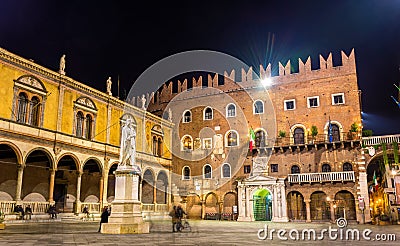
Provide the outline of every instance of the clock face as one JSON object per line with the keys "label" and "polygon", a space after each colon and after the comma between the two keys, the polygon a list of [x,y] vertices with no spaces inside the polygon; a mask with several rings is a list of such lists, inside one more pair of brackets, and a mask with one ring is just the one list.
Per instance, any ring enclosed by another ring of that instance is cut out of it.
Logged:
{"label": "clock face", "polygon": [[375,148],[371,146],[371,147],[368,148],[368,152],[370,156],[374,156],[375,154]]}

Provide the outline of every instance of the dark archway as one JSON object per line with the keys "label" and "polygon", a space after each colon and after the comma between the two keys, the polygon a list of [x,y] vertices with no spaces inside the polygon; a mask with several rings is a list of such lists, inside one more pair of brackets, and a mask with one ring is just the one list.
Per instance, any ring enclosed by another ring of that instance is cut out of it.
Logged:
{"label": "dark archway", "polygon": [[[17,155],[13,148],[6,144],[0,144],[0,170],[1,168],[0,177],[0,199],[4,201],[10,201],[15,200],[16,189],[17,181],[17,176],[18,160]],[[6,213],[12,212],[12,207],[8,209],[11,211],[2,211]]]}
{"label": "dark archway", "polygon": [[77,167],[77,158],[75,158],[71,155],[65,155],[57,162],[57,170],[55,174],[55,182],[54,189],[53,198],[55,202],[57,211],[62,212],[73,212],[74,204],[76,201],[77,193],[77,180],[78,176]]}
{"label": "dark archway", "polygon": [[321,191],[317,191],[313,193],[312,192],[311,199],[310,209],[311,215],[311,220],[330,220],[330,207],[327,201],[327,197],[325,193]]}
{"label": "dark archway", "polygon": [[343,190],[336,193],[335,197],[335,201],[334,201],[336,206],[335,211],[335,215],[336,219],[341,217],[346,219],[349,220],[356,220],[356,211],[354,195],[350,192],[345,190]]}
{"label": "dark archway", "polygon": [[167,204],[167,200],[168,182],[168,177],[164,171],[160,171],[157,177],[156,188],[156,203],[159,204]]}
{"label": "dark archway", "polygon": [[80,198],[82,202],[87,203],[99,203],[101,198],[102,194],[100,194],[100,187],[102,176],[101,169],[101,165],[98,160],[92,159],[88,159],[85,163],[83,167],[83,172],[81,182],[81,191]]}
{"label": "dark archway", "polygon": [[205,219],[218,219],[219,209],[218,201],[217,197],[214,193],[210,193],[206,195],[205,202]]}
{"label": "dark archway", "polygon": [[302,221],[306,219],[306,204],[305,204],[303,195],[300,192],[296,191],[290,191],[287,196],[288,216],[290,221],[297,221],[301,220]]}
{"label": "dark archway", "polygon": [[107,194],[107,202],[110,203],[114,200],[115,194],[115,177],[114,173],[117,168],[118,168],[118,164],[116,163],[110,167],[108,174]]}
{"label": "dark archway", "polygon": [[143,204],[154,204],[154,177],[153,172],[148,169],[144,172],[142,184],[142,198],[141,200]]}

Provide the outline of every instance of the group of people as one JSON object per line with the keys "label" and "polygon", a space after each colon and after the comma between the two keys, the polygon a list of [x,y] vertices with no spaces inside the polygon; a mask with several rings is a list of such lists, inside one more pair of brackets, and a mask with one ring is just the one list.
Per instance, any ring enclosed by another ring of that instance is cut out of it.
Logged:
{"label": "group of people", "polygon": [[181,232],[183,228],[182,221],[183,215],[186,214],[181,206],[182,205],[177,205],[179,206],[173,206],[173,210],[170,213],[171,218],[172,216],[172,224],[173,232]]}
{"label": "group of people", "polygon": [[18,215],[18,219],[24,220],[26,215],[26,219],[31,219],[32,211],[32,210],[29,204],[25,208],[25,212],[24,210],[22,206],[23,205],[16,205],[13,212],[17,214]]}

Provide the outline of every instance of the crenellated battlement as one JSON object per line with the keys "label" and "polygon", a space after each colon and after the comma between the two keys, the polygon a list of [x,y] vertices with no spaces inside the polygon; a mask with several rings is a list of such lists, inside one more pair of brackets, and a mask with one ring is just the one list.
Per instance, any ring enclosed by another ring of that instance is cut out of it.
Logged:
{"label": "crenellated battlement", "polygon": [[[166,82],[158,91],[145,95],[147,101],[152,110],[158,108],[156,104],[161,105],[168,102],[178,94],[189,89],[209,87],[216,88],[222,92],[226,92],[243,88],[252,88],[261,86],[260,79],[271,78],[273,83],[272,86],[278,86],[287,83],[301,82],[310,81],[318,79],[337,77],[352,74],[356,74],[356,68],[354,48],[348,56],[341,50],[341,65],[333,67],[332,54],[331,52],[326,59],[321,55],[319,55],[319,68],[313,70],[311,64],[311,59],[310,55],[304,63],[299,57],[298,62],[298,72],[293,73],[290,59],[285,65],[280,62],[278,64],[278,76],[272,76],[272,66],[270,62],[266,67],[260,65],[259,74],[255,73],[252,66],[246,69],[241,68],[241,81],[235,81],[236,70],[224,71],[223,78],[223,83],[218,83],[218,74],[208,74],[206,78],[202,76],[192,78],[192,87],[188,89],[188,79],[180,80],[177,81],[177,89],[173,92],[173,81]],[[140,106],[140,95],[137,100],[130,101],[137,106]],[[207,80],[207,85],[203,84],[203,78]]]}

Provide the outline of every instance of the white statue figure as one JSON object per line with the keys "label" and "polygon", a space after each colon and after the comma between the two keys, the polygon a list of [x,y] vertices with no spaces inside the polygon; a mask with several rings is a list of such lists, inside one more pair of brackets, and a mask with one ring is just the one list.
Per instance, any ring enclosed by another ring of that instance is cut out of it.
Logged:
{"label": "white statue figure", "polygon": [[112,83],[111,78],[112,77],[108,77],[107,84],[107,93],[111,96],[112,95],[111,88]]}
{"label": "white statue figure", "polygon": [[171,108],[168,108],[168,120],[172,122],[172,112]]}
{"label": "white statue figure", "polygon": [[142,101],[142,105],[141,105],[143,110],[147,109],[146,108],[146,99],[144,94],[143,93],[141,100]]}
{"label": "white statue figure", "polygon": [[65,63],[66,63],[65,59],[66,55],[64,53],[60,59],[59,72],[60,73],[65,75]]}
{"label": "white statue figure", "polygon": [[136,132],[133,126],[132,125],[132,120],[127,118],[125,126],[122,129],[121,137],[120,156],[119,165],[124,166],[130,166],[134,168],[140,173],[140,169],[138,165],[135,164],[136,152]]}

